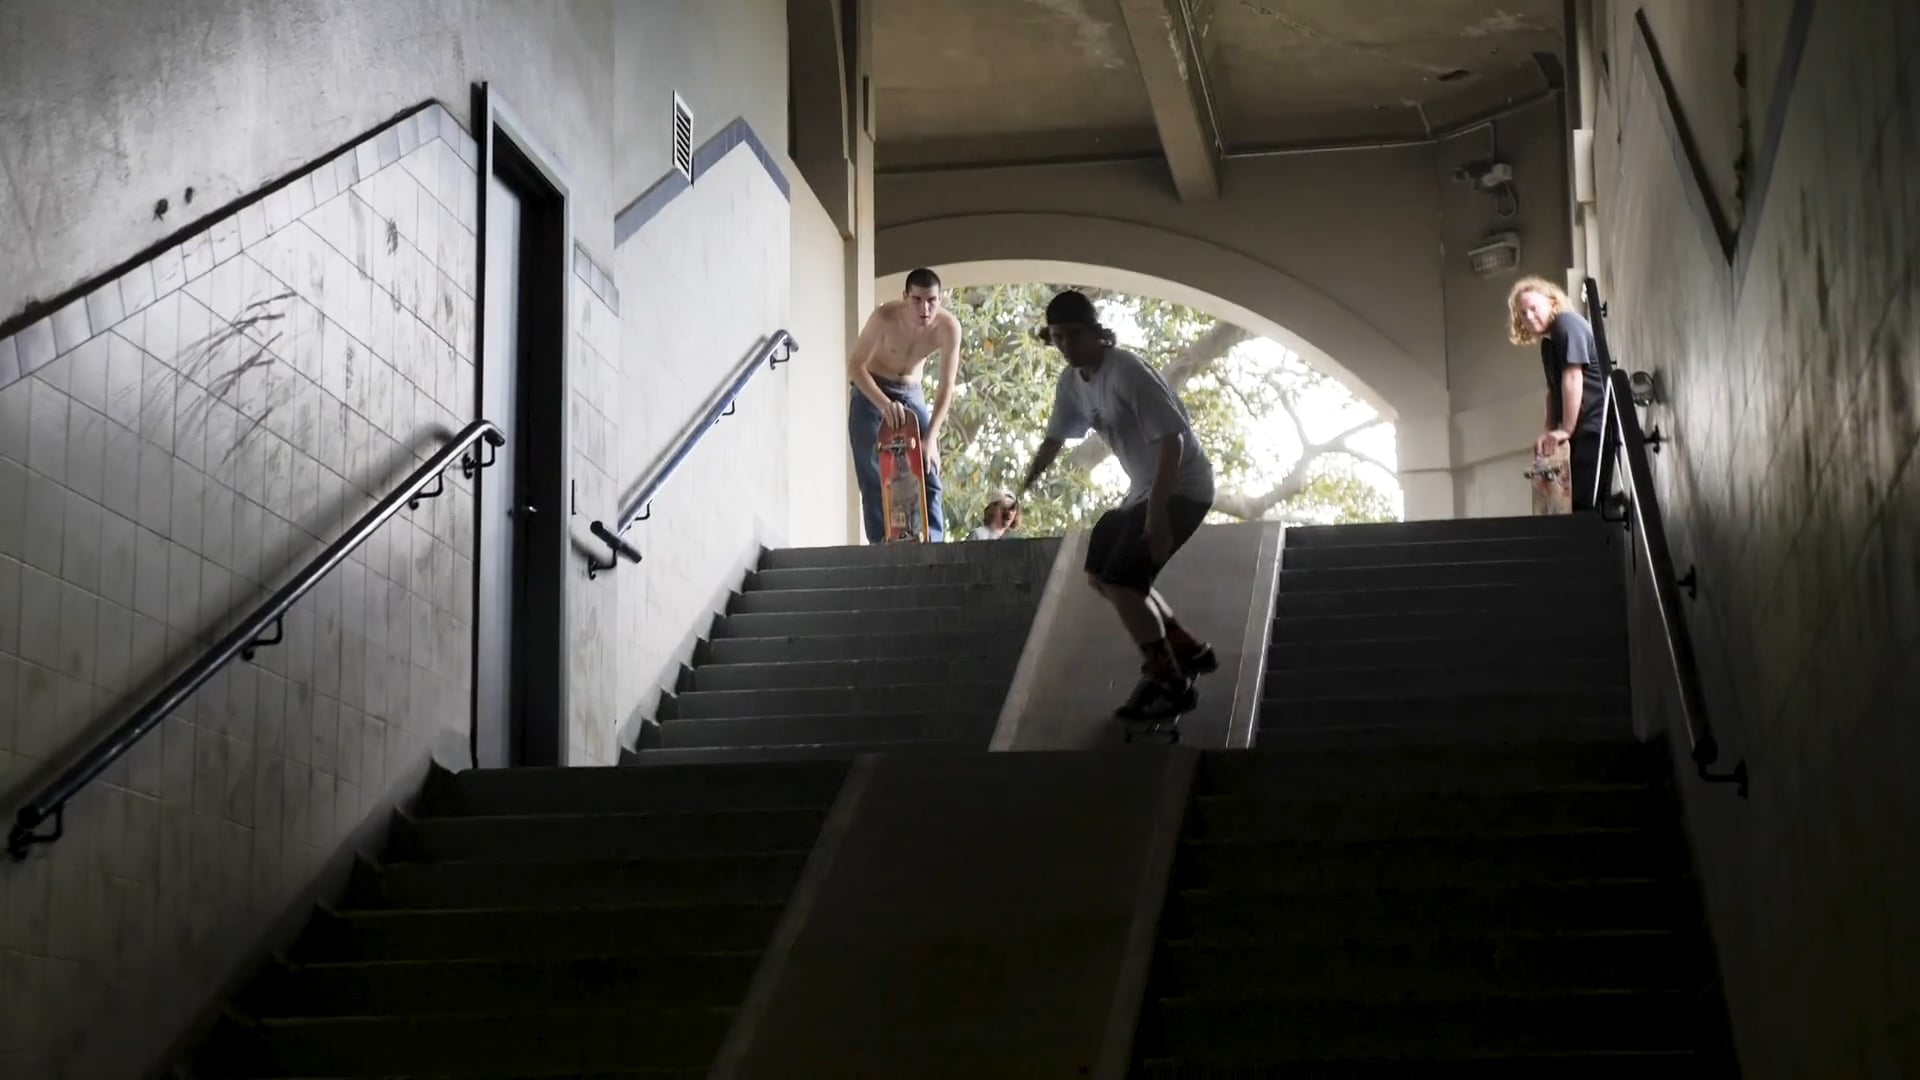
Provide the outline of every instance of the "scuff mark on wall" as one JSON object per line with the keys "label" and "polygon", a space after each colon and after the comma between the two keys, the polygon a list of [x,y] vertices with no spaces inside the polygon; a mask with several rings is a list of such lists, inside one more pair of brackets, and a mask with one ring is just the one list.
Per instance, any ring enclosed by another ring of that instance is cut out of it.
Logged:
{"label": "scuff mark on wall", "polygon": [[1033,4],[1073,23],[1076,48],[1085,58],[1103,68],[1111,69],[1127,67],[1130,51],[1121,28],[1093,13],[1084,0],[1028,0]]}

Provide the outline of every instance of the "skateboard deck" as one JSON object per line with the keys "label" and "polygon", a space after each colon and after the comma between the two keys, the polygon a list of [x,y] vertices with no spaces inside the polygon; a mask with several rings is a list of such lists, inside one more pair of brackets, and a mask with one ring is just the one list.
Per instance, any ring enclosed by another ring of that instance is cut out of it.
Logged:
{"label": "skateboard deck", "polygon": [[1121,718],[1123,742],[1130,744],[1138,739],[1161,737],[1170,745],[1180,742],[1180,733],[1179,724],[1184,715],[1183,712],[1172,717],[1149,720],[1143,719]]}
{"label": "skateboard deck", "polygon": [[880,467],[885,542],[926,542],[929,538],[924,459],[919,434],[913,427],[882,429],[876,450]]}
{"label": "skateboard deck", "polygon": [[1532,481],[1532,513],[1537,516],[1564,515],[1571,513],[1572,505],[1571,478],[1568,444],[1562,443],[1549,455],[1541,455],[1535,451],[1533,467],[1525,475]]}

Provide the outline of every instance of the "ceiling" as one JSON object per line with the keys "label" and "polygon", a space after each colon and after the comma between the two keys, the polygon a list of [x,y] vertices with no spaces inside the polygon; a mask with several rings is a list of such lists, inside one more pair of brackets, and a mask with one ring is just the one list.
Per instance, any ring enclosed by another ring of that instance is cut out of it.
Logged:
{"label": "ceiling", "polygon": [[1546,92],[1558,82],[1562,0],[903,0],[875,6],[874,116],[880,169],[1159,154],[1168,131],[1188,127],[1198,140],[1234,153],[1354,141],[1420,139]]}

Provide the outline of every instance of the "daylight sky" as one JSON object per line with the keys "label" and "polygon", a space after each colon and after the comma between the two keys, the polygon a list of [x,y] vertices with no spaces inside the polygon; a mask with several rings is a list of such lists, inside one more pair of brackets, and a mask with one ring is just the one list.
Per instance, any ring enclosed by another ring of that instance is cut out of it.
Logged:
{"label": "daylight sky", "polygon": [[[1307,396],[1300,404],[1300,413],[1309,439],[1325,438],[1375,413],[1371,408],[1341,390]],[[1277,483],[1301,451],[1290,424],[1283,413],[1249,434],[1249,444],[1258,459],[1275,462],[1267,483]],[[1397,466],[1394,428],[1385,422],[1347,440],[1349,446],[1391,466]],[[1296,355],[1283,345],[1261,336],[1237,346],[1232,355],[1280,365]],[[1101,321],[1113,329],[1122,345],[1138,341],[1144,336],[1126,308],[1104,301],[1100,306]],[[1394,475],[1371,464],[1358,464],[1354,472],[1386,495],[1397,517],[1404,512],[1400,487]],[[1117,462],[1110,458],[1094,470],[1096,479],[1124,487],[1125,481]]]}

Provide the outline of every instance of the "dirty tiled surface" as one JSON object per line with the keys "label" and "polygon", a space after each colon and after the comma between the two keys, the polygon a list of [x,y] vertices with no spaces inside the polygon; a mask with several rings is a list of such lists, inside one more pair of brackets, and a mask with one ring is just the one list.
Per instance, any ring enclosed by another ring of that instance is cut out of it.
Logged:
{"label": "dirty tiled surface", "polygon": [[1920,974],[1891,958],[1913,954],[1920,909],[1920,798],[1910,780],[1920,760],[1920,699],[1910,672],[1920,652],[1920,477],[1912,462],[1920,431],[1920,317],[1914,272],[1920,237],[1920,80],[1895,58],[1920,46],[1920,23],[1890,2],[1816,6],[1763,208],[1742,226],[1751,257],[1730,263],[1699,219],[1658,116],[1659,92],[1646,72],[1629,68],[1631,20],[1615,19],[1615,67],[1597,141],[1612,337],[1626,367],[1660,371],[1671,402],[1647,411],[1674,439],[1655,464],[1680,569],[1697,564],[1702,590],[1688,611],[1728,760],[1744,755],[1753,774],[1753,799],[1741,804],[1724,788],[1693,788],[1688,798],[1747,1076],[1899,1076],[1920,1069]]}
{"label": "dirty tiled surface", "polygon": [[[0,344],[0,736],[0,787],[10,808],[106,725],[114,724],[319,550],[473,414],[476,264],[473,143],[438,106],[413,114]],[[129,1023],[176,1029],[195,992],[288,903],[356,825],[417,776],[436,736],[464,737],[469,717],[472,501],[453,496],[400,516],[289,614],[283,644],[229,667],[70,806],[66,839],[0,872],[0,1073],[35,1076],[72,1056],[106,1009]],[[467,493],[457,469],[448,490]]]}

